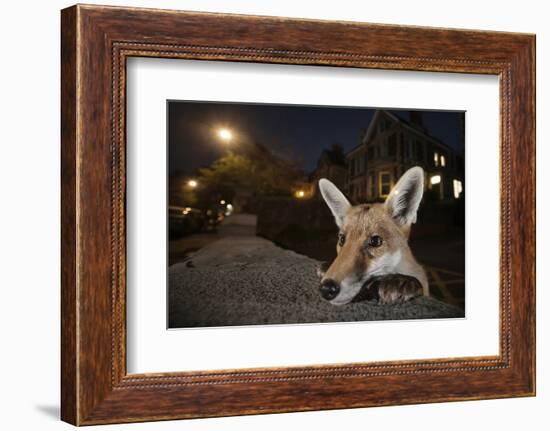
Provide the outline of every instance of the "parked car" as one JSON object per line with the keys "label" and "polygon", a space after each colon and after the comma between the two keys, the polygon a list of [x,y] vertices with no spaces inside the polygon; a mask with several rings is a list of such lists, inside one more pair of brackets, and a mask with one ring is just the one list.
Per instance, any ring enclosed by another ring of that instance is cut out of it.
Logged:
{"label": "parked car", "polygon": [[215,231],[217,227],[223,220],[225,216],[223,211],[215,208],[211,208],[203,210],[195,208],[187,207],[169,206],[169,233],[171,237],[177,237],[199,232],[202,231]]}
{"label": "parked car", "polygon": [[206,220],[201,210],[189,207],[185,207],[169,206],[168,212],[169,216],[169,235],[174,237],[186,235],[201,231],[206,221]]}

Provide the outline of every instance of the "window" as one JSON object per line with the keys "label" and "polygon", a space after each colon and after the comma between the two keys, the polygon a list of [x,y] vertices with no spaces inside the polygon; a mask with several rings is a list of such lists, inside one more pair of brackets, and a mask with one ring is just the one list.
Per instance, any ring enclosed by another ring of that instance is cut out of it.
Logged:
{"label": "window", "polygon": [[441,183],[441,176],[439,175],[435,175],[430,178],[430,182],[433,186],[434,185]]}
{"label": "window", "polygon": [[405,140],[404,138],[403,149],[403,158],[406,159],[411,159],[412,147],[412,139],[408,137]]}
{"label": "window", "polygon": [[445,157],[444,155],[441,155],[440,160],[441,166],[444,167],[446,166],[446,162]]}
{"label": "window", "polygon": [[436,152],[434,152],[434,164],[436,167],[439,166],[439,154]]}
{"label": "window", "polygon": [[460,180],[454,179],[453,182],[453,190],[454,196],[457,200],[459,198],[463,190],[462,186],[462,182]]}
{"label": "window", "polygon": [[372,199],[375,198],[375,178],[374,174],[370,173],[368,177],[368,197]]}
{"label": "window", "polygon": [[384,142],[379,146],[380,148],[380,156],[382,157],[386,157],[388,154],[388,148],[386,143]]}
{"label": "window", "polygon": [[391,173],[387,172],[380,172],[379,175],[379,194],[382,198],[383,197],[387,196],[390,192],[391,188]]}
{"label": "window", "polygon": [[388,155],[391,157],[396,157],[397,139],[397,138],[395,134],[396,133],[392,134],[388,137]]}

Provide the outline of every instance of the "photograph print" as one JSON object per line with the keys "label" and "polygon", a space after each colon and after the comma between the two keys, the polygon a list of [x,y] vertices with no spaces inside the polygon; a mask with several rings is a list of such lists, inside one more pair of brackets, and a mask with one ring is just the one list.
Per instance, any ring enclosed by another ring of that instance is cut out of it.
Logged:
{"label": "photograph print", "polygon": [[187,328],[397,320],[465,318],[465,115],[464,111],[414,110],[382,108],[184,101],[172,100],[167,101],[167,160],[168,174],[167,233],[168,329]]}

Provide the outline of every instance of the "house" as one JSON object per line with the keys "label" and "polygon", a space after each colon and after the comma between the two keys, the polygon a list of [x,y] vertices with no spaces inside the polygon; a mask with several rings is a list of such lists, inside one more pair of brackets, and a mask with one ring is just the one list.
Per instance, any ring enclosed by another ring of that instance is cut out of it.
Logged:
{"label": "house", "polygon": [[[346,156],[341,145],[335,144],[329,149],[323,150],[317,162],[317,166],[310,176],[310,182],[314,187],[314,191],[317,191],[317,184],[319,179],[324,178],[328,179],[333,182],[336,186],[342,190],[344,190],[346,186],[347,174],[347,165]],[[320,197],[320,193],[316,193],[316,196]]]}
{"label": "house", "polygon": [[347,170],[345,189],[348,196],[356,202],[372,202],[384,200],[400,177],[409,167],[420,166],[425,170],[426,189],[433,200],[444,202],[452,202],[463,197],[464,183],[464,156],[427,132],[423,125],[422,111],[411,111],[411,121],[406,121],[386,110],[377,110],[374,115],[368,128],[363,134],[359,145],[346,154]]}

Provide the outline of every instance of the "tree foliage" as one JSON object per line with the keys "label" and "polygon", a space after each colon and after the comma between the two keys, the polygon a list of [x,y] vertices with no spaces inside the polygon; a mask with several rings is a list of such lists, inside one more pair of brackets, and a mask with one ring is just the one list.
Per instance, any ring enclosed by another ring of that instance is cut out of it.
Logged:
{"label": "tree foliage", "polygon": [[170,177],[170,201],[172,205],[207,208],[217,204],[221,198],[229,202],[236,196],[260,197],[273,196],[286,196],[291,195],[294,183],[302,178],[302,173],[295,163],[274,155],[271,151],[259,144],[242,142],[236,148],[226,152],[208,167],[198,169],[193,177],[199,185],[196,189],[187,186],[188,176],[176,174]]}
{"label": "tree foliage", "polygon": [[241,148],[241,152],[228,151],[210,166],[199,170],[199,181],[210,190],[225,190],[229,189],[235,192],[243,191],[255,195],[287,195],[291,192],[292,184],[300,177],[300,172],[296,165],[291,162],[275,156],[268,149],[256,144]]}

